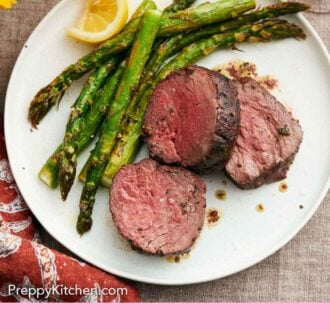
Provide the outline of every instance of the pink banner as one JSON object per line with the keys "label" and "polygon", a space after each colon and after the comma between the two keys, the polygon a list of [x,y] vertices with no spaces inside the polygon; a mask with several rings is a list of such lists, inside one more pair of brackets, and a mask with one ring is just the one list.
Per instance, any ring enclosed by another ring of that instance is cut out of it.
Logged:
{"label": "pink banner", "polygon": [[[72,304],[68,305],[62,304],[51,305],[47,304],[37,305],[17,304],[0,304],[1,328],[6,329],[6,325],[16,329],[27,328],[28,320],[32,320],[34,327],[43,324],[49,329],[59,329],[62,324],[64,329],[86,329],[106,328],[135,329],[141,328],[145,330],[180,329],[221,329],[228,330],[232,329],[249,330],[274,330],[294,329],[305,330],[321,330],[330,328],[329,316],[330,304],[129,304],[124,306],[120,305],[94,304]],[[60,316],[54,321],[54,315]]]}

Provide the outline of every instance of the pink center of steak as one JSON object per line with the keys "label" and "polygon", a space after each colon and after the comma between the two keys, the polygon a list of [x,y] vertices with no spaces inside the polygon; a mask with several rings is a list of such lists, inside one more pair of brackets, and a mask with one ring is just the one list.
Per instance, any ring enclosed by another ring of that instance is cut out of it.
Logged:
{"label": "pink center of steak", "polygon": [[202,179],[189,171],[176,167],[162,166],[149,159],[136,164],[126,166],[120,170],[115,179],[111,189],[110,206],[114,221],[120,233],[135,247],[147,253],[165,255],[188,251],[197,237],[204,223],[205,211],[205,194],[206,188]]}
{"label": "pink center of steak", "polygon": [[226,167],[227,172],[232,179],[242,188],[254,188],[266,182],[270,182],[285,178],[289,167],[299,147],[302,140],[303,133],[299,124],[292,116],[290,112],[267,91],[251,78],[244,78],[238,85],[238,94],[240,102],[241,112],[241,121],[239,134],[230,159]]}
{"label": "pink center of steak", "polygon": [[169,79],[162,82],[155,91],[151,100],[149,107],[153,111],[148,111],[145,120],[145,129],[150,135],[147,139],[148,146],[151,154],[156,155],[166,163],[179,163],[184,166],[193,166],[202,162],[206,156],[209,154],[213,144],[212,140],[214,136],[216,128],[218,100],[213,96],[217,95],[217,86],[213,79],[209,79],[202,70],[195,69],[191,74],[177,74],[174,79]]}

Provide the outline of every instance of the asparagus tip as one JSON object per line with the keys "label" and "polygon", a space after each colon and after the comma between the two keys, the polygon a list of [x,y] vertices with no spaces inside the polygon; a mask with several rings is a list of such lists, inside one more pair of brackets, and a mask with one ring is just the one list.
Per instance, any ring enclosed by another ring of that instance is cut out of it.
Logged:
{"label": "asparagus tip", "polygon": [[60,182],[60,189],[61,197],[63,201],[67,201],[66,200],[71,189],[71,185],[65,184],[63,186],[63,182],[61,180]]}
{"label": "asparagus tip", "polygon": [[91,229],[92,225],[92,220],[91,218],[87,218],[83,215],[80,214],[78,218],[77,224],[76,227],[77,230],[80,235],[81,236],[82,236]]}
{"label": "asparagus tip", "polygon": [[72,161],[67,161],[69,160],[65,157],[66,155],[64,151],[61,154],[60,166],[59,175],[59,181],[61,196],[63,201],[65,201],[74,183],[75,178],[76,174],[76,162]]}
{"label": "asparagus tip", "polygon": [[62,201],[66,201],[68,195],[68,191],[64,191],[64,190],[60,188],[60,190]]}
{"label": "asparagus tip", "polygon": [[74,182],[75,174],[71,175],[69,175],[66,173],[61,173],[61,170],[59,176],[60,190],[62,199],[64,202],[67,198],[72,186]]}
{"label": "asparagus tip", "polygon": [[39,113],[38,111],[34,111],[33,105],[31,104],[28,115],[28,120],[31,124],[32,128],[37,129],[37,127],[40,122]]}

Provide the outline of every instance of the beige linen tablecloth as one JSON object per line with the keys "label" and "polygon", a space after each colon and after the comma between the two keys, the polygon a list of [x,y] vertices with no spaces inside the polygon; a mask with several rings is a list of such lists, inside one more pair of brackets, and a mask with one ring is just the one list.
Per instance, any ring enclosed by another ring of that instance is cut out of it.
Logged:
{"label": "beige linen tablecloth", "polygon": [[[135,284],[140,290],[143,301],[170,302],[184,301],[195,302],[252,302],[275,301],[306,301],[330,302],[330,194],[328,194],[317,212],[301,232],[288,244],[274,255],[257,265],[245,271],[228,278],[197,285],[172,287],[165,287],[136,283]],[[19,52],[28,36],[42,18],[59,0],[19,0],[16,7],[8,11],[0,11],[0,111],[3,111],[5,94],[10,74]],[[330,50],[330,0],[304,0],[314,6],[312,11],[305,15],[316,29]],[[41,230],[43,242],[50,247],[69,253],[43,230]]]}

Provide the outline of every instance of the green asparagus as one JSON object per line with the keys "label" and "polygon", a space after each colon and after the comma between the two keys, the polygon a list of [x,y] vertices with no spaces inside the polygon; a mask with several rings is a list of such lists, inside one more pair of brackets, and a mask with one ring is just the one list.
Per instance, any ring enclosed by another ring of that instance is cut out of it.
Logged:
{"label": "green asparagus", "polygon": [[188,33],[183,33],[175,36],[164,41],[154,52],[146,67],[142,80],[144,82],[140,88],[139,94],[133,99],[129,107],[133,109],[141,97],[152,81],[154,76],[166,60],[186,46],[199,40],[220,33],[237,28],[241,26],[256,22],[263,19],[276,17],[289,14],[293,14],[302,11],[307,10],[310,6],[298,3],[279,3],[281,4],[272,5],[245,15],[233,20],[228,21],[223,23],[219,23],[207,26],[202,29]]}
{"label": "green asparagus", "polygon": [[[202,38],[221,32],[237,28],[246,24],[256,22],[265,18],[271,18],[283,15],[297,13],[297,12],[306,10],[310,7],[306,5],[298,3],[282,3],[280,4],[272,5],[240,17],[237,19],[219,24],[212,25],[201,30],[192,32],[188,34],[186,33],[175,36],[167,40],[156,49],[153,56],[149,61],[146,67],[143,79],[144,82],[140,88],[139,94],[133,99],[130,105],[129,110],[133,109],[143,97],[147,89],[153,86],[152,82],[155,74],[166,59],[184,47]],[[133,136],[128,139],[123,138],[124,132],[117,143],[110,157],[109,162],[104,174],[102,181],[103,185],[109,187],[114,176],[119,169],[125,164],[131,162],[135,155],[135,151],[138,147],[137,137],[141,133],[136,132],[130,127],[125,131],[132,129]],[[86,165],[80,174],[80,179],[85,181],[86,173]],[[128,151],[133,149],[133,153]]]}
{"label": "green asparagus", "polygon": [[286,2],[268,6],[244,15],[232,20],[227,21],[222,23],[218,23],[207,26],[202,29],[188,33],[181,33],[163,42],[155,51],[148,63],[146,69],[149,73],[148,77],[144,77],[144,80],[151,81],[154,74],[164,62],[168,58],[186,46],[199,40],[213,35],[231,30],[251,23],[255,23],[260,20],[273,18],[289,14],[294,14],[303,11],[308,10],[309,6],[304,4],[292,2]]}
{"label": "green asparagus", "polygon": [[255,7],[255,1],[243,0],[236,0],[230,1],[219,1],[211,3],[208,2],[204,3],[197,7],[190,8],[168,15],[164,15],[160,25],[158,36],[172,36],[181,32],[193,30],[203,26],[237,17],[241,14]]}
{"label": "green asparagus", "polygon": [[59,179],[62,199],[65,200],[70,189],[74,181],[75,175],[75,170],[78,144],[76,141],[75,137],[81,131],[84,119],[83,116],[90,108],[97,93],[104,83],[107,77],[114,68],[118,61],[117,57],[113,56],[111,60],[104,65],[98,68],[89,78],[82,90],[77,100],[73,106],[67,125],[63,142],[63,146],[60,157],[60,164]]}
{"label": "green asparagus", "polygon": [[[202,29],[188,33],[183,33],[166,40],[156,48],[153,55],[147,64],[143,74],[142,83],[137,94],[133,96],[127,111],[128,117],[132,111],[135,111],[135,108],[144,95],[147,89],[152,87],[155,76],[159,69],[168,58],[188,45],[201,39],[207,37],[236,28],[251,23],[255,23],[263,19],[276,17],[289,14],[294,14],[301,11],[307,10],[309,6],[299,3],[289,2],[268,6],[245,15],[233,20],[222,23],[213,24]],[[121,166],[128,163],[134,158],[135,152],[129,152],[130,149],[135,149],[131,146],[124,147],[132,141],[124,141],[120,138],[110,156],[109,163],[102,179],[102,185],[109,187],[114,174],[119,170]],[[84,182],[86,180],[87,168],[91,160],[92,154],[79,175],[80,180]],[[132,143],[136,150],[139,144],[136,141]],[[123,131],[126,130],[127,123],[123,122]]]}
{"label": "green asparagus", "polygon": [[[163,61],[158,61],[157,65],[154,63],[148,63],[142,74],[141,81],[141,85],[140,83],[139,89],[133,96],[127,109],[125,116],[135,109],[135,105],[136,106],[141,95],[143,95],[144,90],[149,86],[148,82],[152,80],[153,76],[157,73],[167,56],[162,56]],[[164,9],[163,13],[173,13],[186,8],[190,6],[196,0],[174,0],[172,4]],[[79,176],[81,181],[85,182],[87,174],[88,167],[91,162],[94,155],[92,153],[83,168]],[[161,39],[156,42],[153,48],[157,50],[165,39]],[[124,116],[121,126],[125,127],[125,118]],[[102,178],[102,184],[107,186],[107,183],[104,183]],[[120,129],[118,136],[122,133]]]}
{"label": "green asparagus", "polygon": [[[35,128],[56,102],[59,96],[77,79],[87,72],[103,63],[110,55],[118,53],[130,47],[133,42],[139,24],[137,19],[133,19],[126,27],[122,33],[102,44],[98,49],[82,58],[77,63],[72,65],[65,70],[48,85],[39,91],[31,103],[29,110],[29,120]],[[230,19],[255,7],[255,0],[225,0],[212,3],[207,3],[194,8],[188,9],[171,14],[164,15],[161,22],[161,27],[157,35],[158,37],[173,35],[186,30],[197,29],[203,26],[213,23]]]}
{"label": "green asparagus", "polygon": [[[157,6],[153,0],[143,0],[133,14],[129,22],[130,22],[137,18],[141,19],[147,10],[153,9],[157,9]],[[103,43],[100,46],[101,49],[103,45],[107,45],[105,44],[110,40],[108,40]]]}
{"label": "green asparagus", "polygon": [[151,0],[144,0],[138,8],[129,22],[121,33],[102,44],[93,52],[83,57],[74,64],[73,64],[68,67],[48,85],[41,89],[36,95],[30,104],[29,113],[29,120],[34,128],[35,128],[56,102],[71,85],[76,80],[80,78],[89,71],[101,65],[105,62],[110,60],[109,56],[113,54],[117,54],[129,47],[132,43],[142,17],[147,9],[156,9],[155,3]]}
{"label": "green asparagus", "polygon": [[87,112],[93,103],[95,97],[97,93],[104,83],[108,76],[114,69],[118,63],[118,59],[115,55],[105,64],[96,69],[94,73],[89,77],[87,81],[83,87],[81,92],[78,98],[73,106],[72,106],[70,115],[68,121],[66,131],[66,135],[73,135],[75,132],[78,119],[85,113]]}
{"label": "green asparagus", "polygon": [[284,20],[274,19],[245,26],[230,32],[214,35],[207,39],[203,39],[184,48],[181,53],[177,56],[159,73],[158,80],[162,80],[166,78],[169,73],[173,72],[173,70],[179,69],[195,63],[200,59],[207,56],[220,47],[233,45],[238,42],[266,42],[268,41],[294,37],[300,39],[305,38],[305,34],[301,28]]}
{"label": "green asparagus", "polygon": [[94,155],[92,162],[87,171],[87,177],[80,200],[80,213],[78,218],[77,227],[78,232],[82,235],[92,227],[92,213],[95,200],[95,196],[109,157],[111,151],[114,145],[118,130],[125,111],[130,101],[132,94],[138,87],[141,75],[150,53],[156,36],[161,18],[161,12],[154,10],[148,10],[143,18],[140,29],[133,45],[125,72],[113,102],[112,103],[101,134],[95,148]]}
{"label": "green asparagus", "polygon": [[60,154],[62,150],[62,144],[57,147],[57,148],[54,152],[47,160],[40,171],[39,172],[38,177],[39,175],[40,180],[47,184],[49,187],[53,189],[57,187],[58,183],[59,164]]}
{"label": "green asparagus", "polygon": [[[109,103],[109,97],[104,97],[94,103],[96,105],[92,107],[90,113],[87,114],[86,118],[82,118],[84,127],[79,132],[73,141],[72,141],[77,147],[76,153],[78,154],[82,149],[90,140],[90,136],[94,136],[96,134],[96,130],[105,115],[106,104]],[[59,164],[60,154],[63,151],[61,144],[47,161],[42,168],[39,174],[40,179],[52,188],[56,187],[58,183]],[[172,4],[163,11],[166,12],[175,12],[184,9],[196,0],[175,0]],[[112,95],[122,75],[126,62],[124,61],[119,68],[117,72],[109,82],[108,84],[108,88],[112,89],[111,95]],[[135,13],[132,18],[139,17],[147,8],[148,2],[145,0]],[[107,95],[107,90],[105,88],[100,92]],[[74,168],[77,166],[74,163]]]}
{"label": "green asparagus", "polygon": [[164,9],[163,13],[174,13],[187,8],[195,2],[197,0],[174,0],[173,3]]}
{"label": "green asparagus", "polygon": [[[107,112],[112,99],[117,89],[118,84],[122,77],[126,65],[126,61],[123,61],[119,66],[114,74],[110,76],[104,86],[98,94],[89,112],[87,112],[83,119],[82,128],[80,132],[74,137],[73,141],[77,148],[78,153],[82,151],[86,147],[96,134]],[[49,158],[43,166],[39,173],[39,178],[45,183],[52,188],[56,188],[58,184],[59,165],[59,161],[63,146],[61,144]]]}
{"label": "green asparagus", "polygon": [[195,63],[201,58],[220,48],[230,48],[235,43],[247,41],[248,42],[265,42],[273,40],[288,38],[305,38],[304,32],[298,26],[279,20],[268,20],[253,25],[245,26],[229,32],[215,35],[207,39],[202,40],[187,47],[176,57],[168,64],[164,67],[157,77],[146,91],[141,99],[133,116],[128,119],[125,132],[120,138],[112,152],[106,169],[102,181],[105,186],[110,186],[114,177],[122,166],[129,163],[134,159],[140,143],[144,114],[147,107],[150,94],[158,82],[166,78],[172,72],[177,69],[180,69]]}

